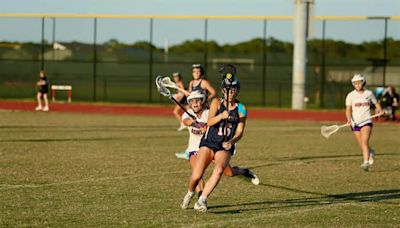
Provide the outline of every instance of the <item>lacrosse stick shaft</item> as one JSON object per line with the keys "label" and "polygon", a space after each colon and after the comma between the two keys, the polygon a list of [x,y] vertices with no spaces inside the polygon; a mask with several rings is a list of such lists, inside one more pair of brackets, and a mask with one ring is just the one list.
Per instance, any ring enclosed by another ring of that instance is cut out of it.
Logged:
{"label": "lacrosse stick shaft", "polygon": [[355,124],[357,125],[364,122],[374,118],[377,117],[381,116],[382,115],[384,114],[377,113],[379,114],[375,114],[361,121],[360,121],[357,123]]}
{"label": "lacrosse stick shaft", "polygon": [[176,89],[184,94],[185,96],[189,96],[191,94],[189,92],[184,89],[178,87],[174,88]]}
{"label": "lacrosse stick shaft", "polygon": [[184,111],[185,111],[185,113],[189,115],[191,118],[195,120],[196,118],[196,117],[189,113],[184,106],[177,101],[174,97],[170,96],[168,97],[174,102]]}
{"label": "lacrosse stick shaft", "polygon": [[166,87],[170,88],[175,89],[185,94],[185,96],[191,95],[190,94],[190,93],[184,89],[177,86],[176,83],[172,82],[169,77],[165,77],[160,81],[162,81],[162,85],[165,87]]}
{"label": "lacrosse stick shaft", "polygon": [[[228,140],[227,139],[227,129],[228,123],[228,119],[227,117],[224,121],[224,127],[223,131],[224,135],[224,141]],[[229,115],[229,92],[230,88],[228,87],[226,90],[226,109]]]}

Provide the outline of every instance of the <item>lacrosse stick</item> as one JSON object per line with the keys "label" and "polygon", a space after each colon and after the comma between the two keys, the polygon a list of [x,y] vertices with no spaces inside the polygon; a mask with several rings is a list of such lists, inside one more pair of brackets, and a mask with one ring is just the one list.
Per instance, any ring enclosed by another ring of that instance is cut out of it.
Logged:
{"label": "lacrosse stick", "polygon": [[167,97],[175,103],[183,110],[193,119],[196,119],[196,117],[195,117],[186,110],[184,106],[177,101],[172,95],[170,91],[164,86],[162,82],[162,77],[158,75],[155,82],[159,93],[162,95]]}
{"label": "lacrosse stick", "polygon": [[166,87],[178,90],[182,92],[186,95],[189,93],[187,91],[183,89],[178,87],[169,77],[165,77],[161,79],[161,82],[164,87]]}
{"label": "lacrosse stick", "polygon": [[[329,138],[330,136],[331,135],[335,133],[340,129],[344,127],[350,126],[350,124],[348,123],[341,125],[333,125],[329,126],[323,125],[321,128],[321,135],[325,137],[325,138]],[[375,114],[368,118],[363,120],[358,123],[355,123],[355,125],[359,125],[358,124],[382,115],[384,114]]]}

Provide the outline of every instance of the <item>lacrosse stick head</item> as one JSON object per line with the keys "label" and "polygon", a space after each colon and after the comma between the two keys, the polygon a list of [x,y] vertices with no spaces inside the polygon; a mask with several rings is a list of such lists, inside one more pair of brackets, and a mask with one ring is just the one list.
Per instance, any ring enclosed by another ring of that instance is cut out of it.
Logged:
{"label": "lacrosse stick head", "polygon": [[161,84],[165,87],[176,89],[178,88],[174,82],[168,77],[165,77],[161,79]]}
{"label": "lacrosse stick head", "polygon": [[323,125],[321,128],[321,135],[325,137],[325,138],[329,138],[329,137],[340,129],[341,128],[337,125],[333,125],[329,126]]}
{"label": "lacrosse stick head", "polygon": [[158,92],[164,96],[169,97],[171,96],[171,92],[164,86],[162,82],[162,78],[161,76],[157,76],[156,80],[155,81],[158,91]]}

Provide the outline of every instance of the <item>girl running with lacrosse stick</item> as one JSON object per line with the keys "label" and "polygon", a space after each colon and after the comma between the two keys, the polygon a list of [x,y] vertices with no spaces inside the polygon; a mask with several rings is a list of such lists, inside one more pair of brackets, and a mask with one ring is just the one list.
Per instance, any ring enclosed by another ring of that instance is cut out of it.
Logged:
{"label": "girl running with lacrosse stick", "polygon": [[[188,151],[188,159],[190,163],[192,171],[194,169],[198,154],[199,150],[199,145],[202,137],[207,130],[207,122],[208,118],[209,110],[205,105],[206,100],[206,96],[198,91],[192,91],[186,100],[191,108],[187,111],[191,114],[197,118],[195,120],[186,113],[184,113],[182,117],[183,122],[189,129],[189,139],[187,151]],[[232,167],[228,164],[224,171],[224,175],[231,177],[241,175],[251,179],[251,182],[255,185],[259,185],[259,179],[253,172],[246,168]],[[204,187],[204,182],[201,178],[195,190],[200,197],[202,191]],[[188,204],[182,204],[182,208],[185,209],[187,208]],[[191,195],[195,194],[193,192]]]}
{"label": "girl running with lacrosse stick", "polygon": [[204,189],[199,199],[194,205],[194,209],[203,212],[207,211],[207,198],[219,182],[221,177],[229,163],[235,149],[235,143],[240,140],[243,135],[247,113],[245,106],[239,102],[236,98],[240,90],[240,82],[235,77],[235,70],[224,67],[220,71],[224,78],[222,82],[222,89],[223,99],[214,99],[211,104],[207,123],[208,127],[207,131],[200,141],[200,148],[193,169],[188,188],[188,192],[185,196],[181,205],[182,208],[187,208],[194,194],[194,192],[205,171],[211,162],[214,161],[214,169],[211,176],[205,185]]}
{"label": "girl running with lacrosse stick", "polygon": [[370,108],[371,103],[375,105],[377,113],[383,115],[384,113],[381,108],[374,95],[371,91],[364,88],[366,83],[365,79],[361,74],[357,74],[353,76],[351,81],[355,89],[348,94],[345,102],[346,106],[346,110],[345,112],[347,120],[347,123],[351,125],[351,128],[362,151],[363,155],[363,161],[361,168],[365,171],[369,171],[369,166],[374,163],[374,157],[375,153],[374,150],[369,147],[369,141],[372,129],[371,113]]}
{"label": "girl running with lacrosse stick", "polygon": [[[182,91],[185,91],[185,87],[180,73],[178,72],[176,72],[172,74],[173,78],[173,80],[176,86],[182,90],[177,90],[177,93],[173,94],[173,96],[178,102],[184,106],[188,105],[187,104],[186,99],[186,94]],[[183,112],[179,105],[175,105],[173,111],[174,116],[176,117],[180,124],[180,127],[176,130],[180,131],[185,130],[183,129],[188,128],[182,123],[181,119]]]}

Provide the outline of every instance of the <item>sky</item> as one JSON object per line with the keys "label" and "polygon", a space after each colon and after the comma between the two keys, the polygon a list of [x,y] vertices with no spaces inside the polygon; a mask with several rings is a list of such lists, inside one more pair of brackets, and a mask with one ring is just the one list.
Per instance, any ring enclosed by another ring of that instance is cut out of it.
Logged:
{"label": "sky", "polygon": [[[0,0],[0,13],[41,13],[108,14],[161,15],[205,15],[246,16],[294,16],[294,0],[140,0],[36,0]],[[400,0],[315,0],[315,16],[400,16]],[[216,41],[221,44],[228,43],[235,43],[263,36],[263,21],[235,20],[209,20],[207,39]],[[153,42],[158,46],[176,44],[189,39],[204,39],[204,20],[164,20],[158,19],[154,21],[153,34]],[[113,38],[124,42],[131,43],[141,40],[149,40],[149,19],[98,19],[98,33],[97,42],[101,43]],[[371,21],[327,21],[326,26],[326,37],[354,42],[382,39],[384,32],[384,23],[381,19]],[[0,40],[17,41],[41,41],[41,20],[29,18],[2,18],[0,22]],[[75,40],[85,42],[93,42],[93,19],[57,19],[55,36],[57,41],[70,41]],[[267,21],[267,36],[289,41],[293,41],[293,21]],[[400,39],[400,20],[393,20],[388,23],[388,35]],[[47,40],[52,40],[52,19],[46,19],[45,26],[45,36]],[[316,21],[314,25],[316,38],[321,37],[321,21]]]}

